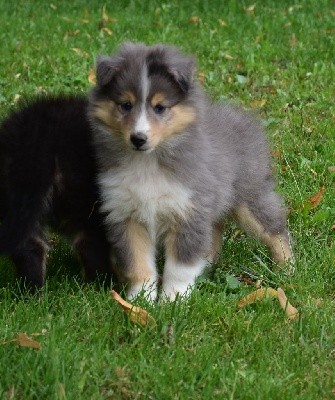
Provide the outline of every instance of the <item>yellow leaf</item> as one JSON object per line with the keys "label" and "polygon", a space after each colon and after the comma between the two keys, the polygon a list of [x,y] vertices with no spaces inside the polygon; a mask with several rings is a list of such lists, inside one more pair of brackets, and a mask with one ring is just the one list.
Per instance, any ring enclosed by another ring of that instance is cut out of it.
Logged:
{"label": "yellow leaf", "polygon": [[70,50],[72,50],[78,55],[82,57],[88,57],[88,53],[78,48],[73,48]]}
{"label": "yellow leaf", "polygon": [[128,302],[123,299],[116,291],[112,290],[111,293],[112,297],[120,304],[123,309],[128,315],[131,321],[144,326],[147,325],[156,325],[155,319],[145,310],[139,307],[135,306]]}
{"label": "yellow leaf", "polygon": [[101,29],[103,30],[101,31],[105,32],[110,36],[114,35],[113,34],[111,30],[109,28],[105,27]]}
{"label": "yellow leaf", "polygon": [[283,289],[279,288],[278,287],[277,293],[277,297],[280,304],[283,309],[286,313],[288,317],[289,320],[293,320],[299,317],[299,313],[297,309],[290,304],[287,298]]}
{"label": "yellow leaf", "polygon": [[251,107],[254,108],[260,108],[264,107],[265,103],[266,105],[267,100],[265,99],[261,99],[259,100],[253,100],[250,104]]}
{"label": "yellow leaf", "polygon": [[221,27],[222,26],[227,26],[227,23],[222,19],[218,19],[218,21]]}
{"label": "yellow leaf", "polygon": [[206,73],[204,72],[200,72],[202,71],[198,72],[198,78],[201,84],[204,84],[206,80]]}
{"label": "yellow leaf", "polygon": [[96,69],[92,68],[89,70],[88,77],[88,82],[92,84],[96,84],[96,77],[95,70]]}
{"label": "yellow leaf", "polygon": [[192,16],[191,18],[190,16],[189,23],[195,24],[199,24],[201,21],[200,17],[198,16]]}
{"label": "yellow leaf", "polygon": [[255,11],[256,4],[253,4],[245,8],[246,12],[251,15],[254,15],[254,11]]}
{"label": "yellow leaf", "polygon": [[247,305],[255,303],[257,301],[261,300],[265,298],[276,298],[277,296],[277,290],[274,289],[270,287],[266,288],[260,288],[246,296],[239,302],[238,307],[240,309],[246,306]]}
{"label": "yellow leaf", "polygon": [[228,54],[225,54],[224,57],[225,59],[230,60],[234,59],[234,57]]}

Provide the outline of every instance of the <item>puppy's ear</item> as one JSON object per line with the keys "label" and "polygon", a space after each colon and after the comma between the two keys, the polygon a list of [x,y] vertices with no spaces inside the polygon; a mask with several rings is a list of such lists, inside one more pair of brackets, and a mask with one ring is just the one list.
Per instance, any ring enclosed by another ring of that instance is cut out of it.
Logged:
{"label": "puppy's ear", "polygon": [[183,56],[182,58],[176,58],[169,63],[167,67],[168,67],[168,72],[172,75],[176,82],[179,86],[181,90],[185,93],[188,91],[193,81],[196,68],[196,64],[194,59],[190,57]]}
{"label": "puppy's ear", "polygon": [[102,87],[105,86],[110,83],[113,78],[115,74],[119,72],[121,68],[121,62],[122,60],[118,57],[113,57],[99,56],[97,61],[96,72],[97,84]]}

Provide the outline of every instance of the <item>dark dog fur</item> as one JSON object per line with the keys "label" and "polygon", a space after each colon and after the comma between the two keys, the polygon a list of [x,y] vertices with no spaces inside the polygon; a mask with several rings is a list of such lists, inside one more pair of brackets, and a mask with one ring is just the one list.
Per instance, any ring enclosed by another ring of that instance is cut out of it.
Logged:
{"label": "dark dog fur", "polygon": [[16,265],[19,276],[23,278],[24,282],[33,290],[42,286],[45,278],[45,265],[47,248],[46,227],[48,225],[65,235],[71,240],[84,268],[84,275],[87,280],[92,280],[99,274],[110,275],[109,262],[109,247],[106,241],[102,219],[99,213],[98,190],[95,181],[96,168],[91,145],[91,132],[86,116],[87,101],[83,98],[75,97],[56,97],[40,99],[14,112],[1,124],[0,131],[0,252],[10,256]]}

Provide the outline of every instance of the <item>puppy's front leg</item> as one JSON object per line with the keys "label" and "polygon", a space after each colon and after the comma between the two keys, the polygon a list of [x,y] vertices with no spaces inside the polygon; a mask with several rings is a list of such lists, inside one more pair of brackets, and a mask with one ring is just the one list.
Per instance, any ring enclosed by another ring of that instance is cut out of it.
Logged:
{"label": "puppy's front leg", "polygon": [[155,265],[155,246],[150,237],[147,230],[143,225],[132,219],[114,227],[112,240],[114,246],[114,250],[116,254],[118,267],[116,272],[121,282],[126,283],[127,291],[127,296],[131,299],[135,297],[143,290],[147,298],[151,300],[155,300],[157,296],[157,273]]}
{"label": "puppy's front leg", "polygon": [[199,230],[199,226],[194,230],[188,225],[176,231],[172,230],[168,232],[165,245],[165,252],[166,260],[163,273],[162,296],[172,301],[176,298],[177,294],[182,296],[187,294],[193,287],[196,279],[204,270],[208,263],[207,256],[211,241],[210,229]]}

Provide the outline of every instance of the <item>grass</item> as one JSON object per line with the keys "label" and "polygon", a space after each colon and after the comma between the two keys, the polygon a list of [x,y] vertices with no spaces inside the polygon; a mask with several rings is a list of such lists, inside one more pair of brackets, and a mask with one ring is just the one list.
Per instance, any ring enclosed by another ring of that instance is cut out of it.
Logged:
{"label": "grass", "polygon": [[[88,75],[97,54],[111,54],[123,40],[173,43],[197,57],[203,83],[216,99],[228,99],[257,109],[266,124],[273,151],[278,187],[290,209],[289,224],[294,239],[297,262],[295,276],[271,272],[271,263],[264,249],[232,226],[228,228],[219,262],[186,301],[163,305],[147,304],[143,298],[137,301],[156,318],[156,327],[138,327],[129,321],[107,291],[95,286],[83,287],[79,275],[80,267],[66,244],[58,240],[50,256],[47,284],[42,297],[28,297],[20,292],[15,282],[13,266],[3,257],[0,262],[0,342],[12,339],[18,332],[45,333],[37,338],[42,347],[39,351],[10,344],[0,345],[0,398],[10,399],[332,399],[335,395],[334,351],[335,347],[334,297],[335,277],[334,225],[335,221],[334,191],[334,173],[330,167],[335,165],[334,48],[334,4],[326,0],[284,1],[267,0],[251,2],[239,1],[132,1],[106,2],[108,20],[102,21],[103,2],[77,0],[70,2],[55,0],[51,2],[22,0],[11,2],[0,0],[0,40],[2,44],[0,63],[0,117],[4,117],[20,97],[29,97],[41,92],[86,92],[89,88]],[[282,285],[301,314],[299,321],[288,323],[282,310],[272,301],[266,301],[237,312],[237,301],[254,289],[233,279],[246,272],[251,273],[273,287]],[[316,209],[301,206],[324,185],[325,193]]]}

